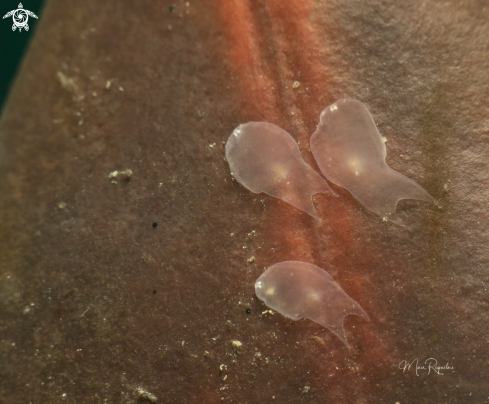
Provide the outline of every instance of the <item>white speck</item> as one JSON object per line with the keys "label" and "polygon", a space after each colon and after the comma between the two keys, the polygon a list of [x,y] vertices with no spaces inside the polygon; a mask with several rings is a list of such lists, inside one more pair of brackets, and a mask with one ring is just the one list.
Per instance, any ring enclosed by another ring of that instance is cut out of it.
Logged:
{"label": "white speck", "polygon": [[233,347],[236,348],[241,348],[243,344],[238,340],[233,340],[232,343]]}
{"label": "white speck", "polygon": [[295,89],[298,88],[300,86],[300,82],[298,81],[294,81],[293,85],[291,86]]}
{"label": "white speck", "polygon": [[334,111],[338,109],[337,105],[335,104],[330,107],[330,111]]}
{"label": "white speck", "polygon": [[124,90],[124,89],[121,85],[119,88],[119,91],[123,92]]}
{"label": "white speck", "polygon": [[110,89],[111,85],[111,81],[109,79],[106,83],[105,87],[107,90]]}
{"label": "white speck", "polygon": [[58,204],[58,208],[61,209],[65,209],[67,205],[65,202],[59,202]]}

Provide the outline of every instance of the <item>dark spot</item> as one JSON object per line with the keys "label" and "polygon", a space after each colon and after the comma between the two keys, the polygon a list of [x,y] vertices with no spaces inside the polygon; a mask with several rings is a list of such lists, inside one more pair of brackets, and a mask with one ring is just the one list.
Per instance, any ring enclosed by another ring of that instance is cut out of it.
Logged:
{"label": "dark spot", "polygon": [[155,228],[159,225],[155,222],[152,224],[153,228]]}
{"label": "dark spot", "polygon": [[155,290],[153,290],[153,294],[156,294],[158,292]]}
{"label": "dark spot", "polygon": [[247,308],[246,311],[247,314],[250,314],[251,313],[251,309]]}
{"label": "dark spot", "polygon": [[175,8],[173,5],[169,7],[169,12],[172,13],[173,13],[173,12]]}

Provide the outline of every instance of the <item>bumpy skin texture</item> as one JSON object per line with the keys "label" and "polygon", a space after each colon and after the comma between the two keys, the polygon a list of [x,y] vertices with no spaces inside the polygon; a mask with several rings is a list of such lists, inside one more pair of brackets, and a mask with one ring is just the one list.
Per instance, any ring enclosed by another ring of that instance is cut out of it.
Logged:
{"label": "bumpy skin texture", "polygon": [[[50,1],[36,25],[38,30],[0,121],[0,395],[3,403],[36,402],[135,402],[139,385],[164,402],[269,402],[286,403],[351,402],[481,403],[489,396],[487,363],[489,231],[488,119],[489,47],[488,6],[483,2],[301,1],[230,1],[174,2],[173,13],[160,1],[103,1]],[[321,111],[335,100],[347,97],[360,99],[375,110],[380,133],[387,138],[387,164],[417,182],[441,203],[444,208],[402,200],[397,207],[406,228],[381,223],[359,205],[347,191],[334,187],[340,198],[317,194],[314,203],[321,223],[282,201],[252,193],[231,180],[222,145],[236,126],[249,121],[269,121],[294,134],[306,162],[317,169],[308,147]],[[306,261],[330,270],[332,277],[370,314],[371,322],[349,315],[344,321],[352,352],[347,354],[341,341],[312,321],[291,321],[278,315],[260,314],[267,308],[255,297],[253,284],[265,267],[286,260]],[[399,369],[400,362],[433,358],[456,368],[436,375]],[[130,180],[109,182],[109,172],[130,169],[134,172]]]}

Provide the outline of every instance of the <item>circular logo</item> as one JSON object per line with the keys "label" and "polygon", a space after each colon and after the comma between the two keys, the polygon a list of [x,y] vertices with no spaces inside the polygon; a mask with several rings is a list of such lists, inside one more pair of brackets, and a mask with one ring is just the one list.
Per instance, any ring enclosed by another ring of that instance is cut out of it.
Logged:
{"label": "circular logo", "polygon": [[28,18],[28,16],[25,10],[21,9],[17,9],[14,13],[13,15],[13,19],[14,23],[17,27],[23,27],[27,24]]}

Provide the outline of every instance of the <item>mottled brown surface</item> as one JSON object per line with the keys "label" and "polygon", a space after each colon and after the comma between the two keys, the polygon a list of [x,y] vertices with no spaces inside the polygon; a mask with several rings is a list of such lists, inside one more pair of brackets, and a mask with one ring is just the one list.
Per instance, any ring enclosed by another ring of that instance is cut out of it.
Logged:
{"label": "mottled brown surface", "polygon": [[[92,1],[50,1],[38,23],[38,29],[0,122],[0,286],[0,402],[5,403],[54,403],[137,402],[139,385],[158,397],[158,403],[393,403],[488,403],[489,177],[489,4],[485,1],[408,2],[366,1],[211,1],[169,2],[139,1],[102,2]],[[316,195],[315,204],[322,223],[278,200],[249,192],[231,179],[222,146],[234,127],[250,120],[264,120],[280,125],[299,141],[304,158],[317,169],[308,146],[322,109],[342,96],[358,98],[368,106],[387,142],[389,166],[414,179],[440,200],[444,208],[406,200],[397,207],[406,226],[386,224],[364,210],[346,191],[335,187],[341,198]],[[371,316],[371,323],[352,315],[344,321],[352,351],[318,324],[261,314],[266,308],[254,295],[253,283],[266,266],[288,259],[307,261],[326,269]],[[441,375],[399,369],[400,361],[431,358],[455,368]],[[132,169],[132,178],[111,183],[108,177],[113,170]]]}

